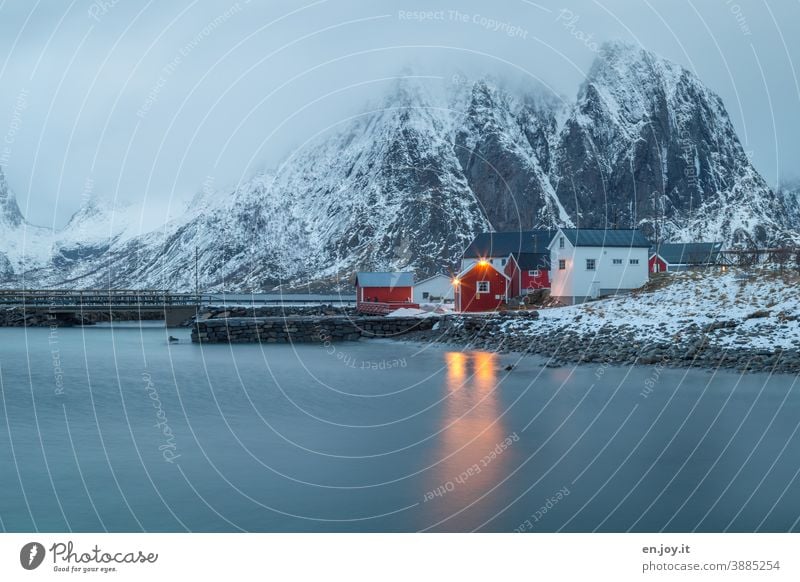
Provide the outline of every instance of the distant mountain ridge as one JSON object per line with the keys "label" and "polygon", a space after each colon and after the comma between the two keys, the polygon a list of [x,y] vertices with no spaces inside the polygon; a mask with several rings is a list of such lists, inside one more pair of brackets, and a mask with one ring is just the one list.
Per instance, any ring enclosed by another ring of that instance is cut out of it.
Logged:
{"label": "distant mountain ridge", "polygon": [[153,231],[138,233],[132,212],[89,201],[61,231],[28,225],[0,174],[0,281],[3,286],[150,287],[193,290],[195,252],[203,289],[259,290],[347,288],[355,270],[413,270],[421,277],[456,267],[461,252],[478,232],[556,227],[637,227],[653,238],[668,241],[721,240],[727,245],[766,244],[798,236],[786,198],[771,190],[746,157],[721,100],[684,68],[623,42],[604,45],[573,103],[538,91],[510,91],[489,78],[442,88],[412,76],[399,79],[380,104],[307,144],[272,173],[262,173],[230,191],[207,192],[182,216]]}

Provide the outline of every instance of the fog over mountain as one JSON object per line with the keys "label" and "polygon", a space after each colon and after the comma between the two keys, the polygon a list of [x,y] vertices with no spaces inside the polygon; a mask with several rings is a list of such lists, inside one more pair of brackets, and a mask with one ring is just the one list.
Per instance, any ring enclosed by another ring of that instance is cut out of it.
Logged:
{"label": "fog over mountain", "polygon": [[629,43],[604,43],[575,98],[560,98],[524,79],[485,77],[470,79],[457,72],[445,80],[416,75],[407,68],[380,98],[302,145],[273,171],[262,172],[230,189],[205,185],[184,213],[153,230],[141,232],[141,207],[120,208],[91,196],[63,229],[40,228],[27,223],[4,179],[0,183],[2,246],[0,250],[0,275],[4,286],[149,287],[189,290],[194,287],[194,256],[199,256],[199,276],[203,289],[346,288],[355,269],[411,269],[421,277],[455,267],[462,250],[479,231],[560,226],[641,228],[655,241],[719,240],[730,246],[774,244],[797,238],[796,207],[769,187],[747,157],[722,100],[689,70]]}

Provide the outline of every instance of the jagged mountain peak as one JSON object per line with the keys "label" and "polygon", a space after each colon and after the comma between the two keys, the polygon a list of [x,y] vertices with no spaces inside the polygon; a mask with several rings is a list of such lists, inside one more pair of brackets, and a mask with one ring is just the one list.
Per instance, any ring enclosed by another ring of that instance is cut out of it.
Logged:
{"label": "jagged mountain peak", "polygon": [[4,173],[2,167],[0,167],[0,222],[8,226],[17,227],[24,223],[24,218],[20,210],[15,196],[8,184]]}
{"label": "jagged mountain peak", "polygon": [[691,86],[691,91],[707,100],[711,98],[708,92],[696,76],[678,64],[639,47],[618,41],[603,44],[584,81],[579,90],[577,102],[580,111],[592,115],[592,108],[599,108],[611,117],[627,123],[647,122],[658,110],[677,98],[681,87],[685,91],[687,85]]}
{"label": "jagged mountain peak", "polygon": [[73,214],[68,222],[68,229],[70,224],[76,224],[83,221],[92,220],[112,212],[116,209],[122,207],[96,193],[93,193],[83,199],[80,206]]}
{"label": "jagged mountain peak", "polygon": [[[776,241],[787,225],[785,208],[746,158],[721,101],[687,70],[640,48],[620,42],[604,45],[576,99],[568,101],[526,79],[508,81],[489,77],[430,77],[405,71],[385,84],[385,93],[355,117],[332,121],[331,128],[292,152],[274,171],[258,173],[229,187],[204,183],[183,216],[144,234],[135,212],[111,210],[96,200],[78,212],[71,227],[58,235],[54,259],[45,232],[38,240],[43,260],[30,262],[26,254],[30,244],[11,246],[9,269],[0,269],[6,285],[24,271],[26,279],[47,287],[69,280],[76,286],[92,286],[102,275],[104,284],[192,289],[194,273],[186,269],[198,252],[202,289],[270,290],[276,288],[329,289],[346,285],[355,270],[414,270],[420,278],[455,266],[464,247],[477,232],[571,225],[582,227],[639,226],[659,240],[720,240],[729,245],[747,240]],[[112,220],[119,225],[126,214],[136,227],[121,231],[108,227]]]}

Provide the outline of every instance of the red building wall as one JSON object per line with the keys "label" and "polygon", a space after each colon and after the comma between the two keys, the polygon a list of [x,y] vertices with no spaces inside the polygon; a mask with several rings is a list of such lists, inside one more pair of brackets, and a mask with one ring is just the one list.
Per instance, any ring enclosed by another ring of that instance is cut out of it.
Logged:
{"label": "red building wall", "polygon": [[[503,274],[490,265],[478,263],[460,277],[460,282],[456,289],[456,306],[459,311],[466,312],[474,312],[493,311],[506,302],[509,281]],[[489,281],[489,292],[477,294],[478,281]]]}
{"label": "red building wall", "polygon": [[534,277],[528,274],[528,271],[522,271],[521,282],[521,287],[523,290],[528,289],[546,289],[550,288],[549,270],[543,269],[539,269],[539,275]]}
{"label": "red building wall", "polygon": [[409,302],[413,300],[412,291],[412,287],[364,287],[356,286],[357,298],[357,303],[364,302]]}
{"label": "red building wall", "polygon": [[512,257],[506,264],[504,268],[504,272],[510,279],[508,286],[508,297],[518,297],[520,294],[520,270],[515,260]]}
{"label": "red building wall", "polygon": [[662,272],[666,272],[668,269],[667,265],[661,258],[654,254],[649,260],[649,270],[651,273]]}
{"label": "red building wall", "polygon": [[528,270],[521,270],[518,266],[515,260],[511,259],[507,263],[504,269],[505,274],[510,278],[508,296],[511,297],[517,297],[525,294],[528,290],[537,289],[550,289],[549,271],[545,269],[539,269],[539,276],[530,276]]}

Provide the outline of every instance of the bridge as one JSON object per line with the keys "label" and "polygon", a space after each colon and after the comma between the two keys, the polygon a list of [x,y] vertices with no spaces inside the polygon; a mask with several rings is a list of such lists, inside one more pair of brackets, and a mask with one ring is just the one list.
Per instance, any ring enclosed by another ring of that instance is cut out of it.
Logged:
{"label": "bridge", "polygon": [[48,314],[57,319],[73,319],[83,313],[92,312],[130,312],[134,313],[161,312],[168,326],[175,326],[195,315],[198,308],[204,306],[244,306],[300,304],[310,305],[321,304],[335,304],[344,305],[355,304],[356,295],[330,294],[282,294],[214,293],[210,294],[176,293],[166,290],[145,289],[140,290],[87,289],[79,290],[0,290],[0,308],[23,308],[29,313]]}
{"label": "bridge", "polygon": [[73,319],[86,312],[162,312],[167,326],[175,326],[193,316],[201,302],[201,297],[194,294],[182,294],[161,290],[111,290],[107,289],[69,290],[29,290],[0,290],[0,308],[23,308],[30,313],[45,313],[56,319]]}

